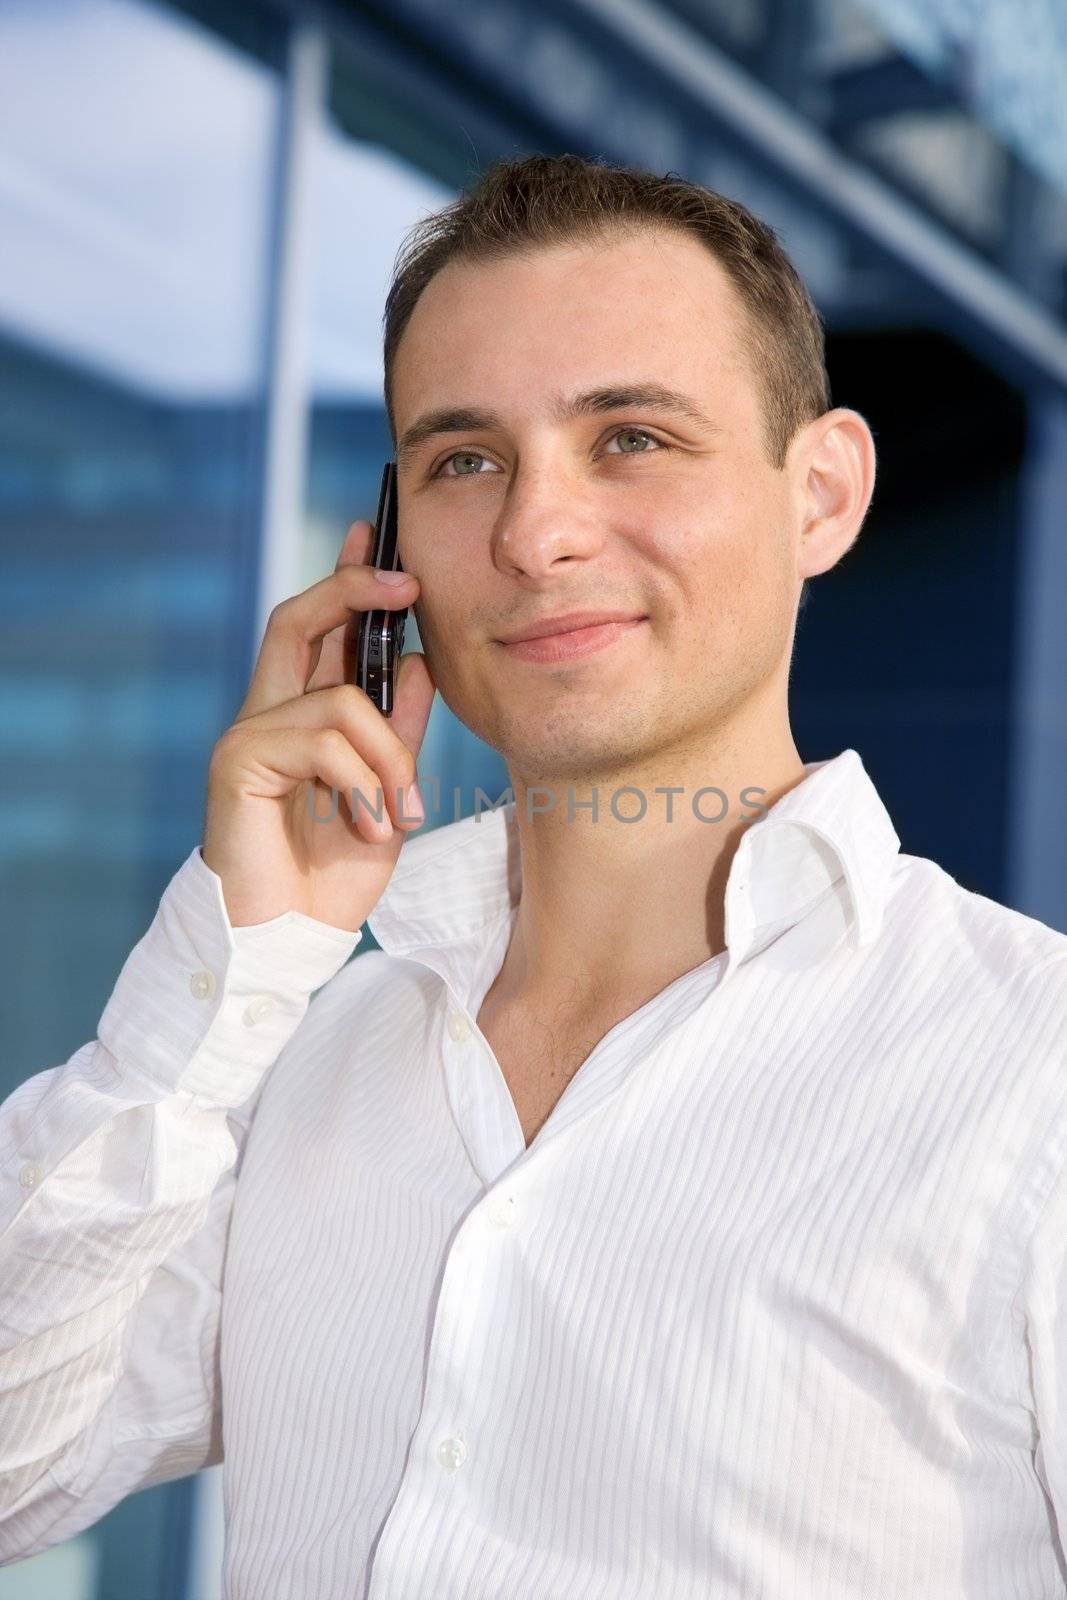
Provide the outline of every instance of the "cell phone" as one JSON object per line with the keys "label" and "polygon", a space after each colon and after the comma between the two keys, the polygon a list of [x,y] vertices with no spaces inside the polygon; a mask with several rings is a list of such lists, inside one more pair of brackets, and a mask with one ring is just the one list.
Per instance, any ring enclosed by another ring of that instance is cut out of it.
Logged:
{"label": "cell phone", "polygon": [[[345,640],[345,678],[362,689],[385,716],[391,717],[395,702],[396,678],[402,648],[408,608],[402,610],[374,609],[359,614],[347,626]],[[398,555],[396,462],[386,462],[382,476],[372,544],[371,566],[386,571],[403,571]]]}

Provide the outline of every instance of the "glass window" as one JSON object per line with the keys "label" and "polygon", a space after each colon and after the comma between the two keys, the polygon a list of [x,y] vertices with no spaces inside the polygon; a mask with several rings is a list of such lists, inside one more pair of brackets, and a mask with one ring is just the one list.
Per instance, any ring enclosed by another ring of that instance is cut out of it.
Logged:
{"label": "glass window", "polygon": [[[94,1037],[100,1013],[127,954],[146,929],[167,881],[200,838],[208,758],[215,738],[231,720],[247,677],[257,562],[264,404],[264,328],[283,28],[263,22],[241,47],[180,12],[119,0],[8,0],[0,9],[0,545],[0,666],[5,700],[0,726],[0,903],[19,911],[0,920],[5,985],[1,1096]],[[181,1594],[192,1480],[134,1495],[80,1538],[0,1572],[0,1598]]]}

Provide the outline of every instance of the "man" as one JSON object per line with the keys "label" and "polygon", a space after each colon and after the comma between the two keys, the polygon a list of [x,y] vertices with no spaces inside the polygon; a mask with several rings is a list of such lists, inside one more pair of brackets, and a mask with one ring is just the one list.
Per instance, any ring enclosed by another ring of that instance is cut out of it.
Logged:
{"label": "man", "polygon": [[[1,1550],[15,1560],[86,1527],[125,1494],[225,1459],[228,1596],[734,1600],[1041,1596],[1064,1592],[1063,1243],[1067,1235],[1067,937],[960,887],[936,863],[907,856],[856,751],[804,763],[788,729],[788,668],[803,585],[838,562],[857,537],[874,488],[874,447],[862,416],[828,404],[818,317],[772,233],[740,206],[683,182],[563,157],[505,162],[415,235],[386,304],[386,394],[398,459],[401,557],[410,579],[387,593],[369,568],[368,524],[351,528],[333,576],[275,610],[242,714],[215,746],[205,831],[122,973],[92,1046],[20,1088],[2,1109],[13,1205],[5,1239]],[[506,758],[515,801],[410,840],[403,807],[434,691]],[[345,615],[371,604],[415,605],[425,653],[405,656],[390,722],[338,673]],[[371,780],[389,797],[380,825],[357,803],[320,825],[305,803]],[[367,918],[382,950],[344,965]]]}

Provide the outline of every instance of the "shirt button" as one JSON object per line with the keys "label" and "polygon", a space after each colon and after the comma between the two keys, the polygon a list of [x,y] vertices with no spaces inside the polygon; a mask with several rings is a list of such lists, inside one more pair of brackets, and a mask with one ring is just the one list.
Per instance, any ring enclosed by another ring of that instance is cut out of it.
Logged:
{"label": "shirt button", "polygon": [[214,974],[206,968],[193,974],[190,980],[190,989],[195,998],[204,1000],[212,997],[216,990],[216,980]]}
{"label": "shirt button", "polygon": [[450,1471],[456,1470],[467,1457],[467,1448],[462,1438],[458,1437],[450,1437],[440,1442],[438,1449],[438,1458],[441,1465]]}
{"label": "shirt button", "polygon": [[275,1010],[275,1001],[269,996],[256,996],[246,1008],[243,1017],[244,1023],[248,1026],[253,1026]]}
{"label": "shirt button", "polygon": [[495,1197],[487,1209],[487,1218],[491,1226],[501,1229],[509,1227],[515,1219],[515,1201],[511,1195],[504,1197]]}
{"label": "shirt button", "polygon": [[25,1163],[21,1169],[19,1175],[19,1181],[22,1188],[30,1189],[36,1186],[41,1176],[40,1167],[33,1163]]}
{"label": "shirt button", "polygon": [[461,1043],[470,1037],[471,1030],[466,1018],[460,1012],[453,1012],[449,1014],[447,1026],[449,1033],[453,1040]]}

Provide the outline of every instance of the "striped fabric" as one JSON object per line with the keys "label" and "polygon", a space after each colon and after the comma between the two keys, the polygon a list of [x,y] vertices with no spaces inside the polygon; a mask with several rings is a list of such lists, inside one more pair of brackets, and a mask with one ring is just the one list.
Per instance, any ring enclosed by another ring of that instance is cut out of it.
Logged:
{"label": "striped fabric", "polygon": [[527,1150],[513,1101],[475,1017],[507,948],[522,882],[513,805],[410,838],[369,925],[382,948],[345,963],[359,938],[293,913],[255,928],[229,929],[220,881],[193,850],[123,968],[93,1043],[22,1085],[0,1108],[4,1183],[0,1246],[0,1558],[11,1563],[77,1533],[132,1491],[225,1460],[225,1594],[232,1600],[1046,1600],[1067,1594],[1059,1521],[1067,1516],[1067,936],[959,886],[934,862],[900,853],[898,836],[856,751],[818,763],[742,837],[726,892],[726,950],[676,980],[597,1043]]}

